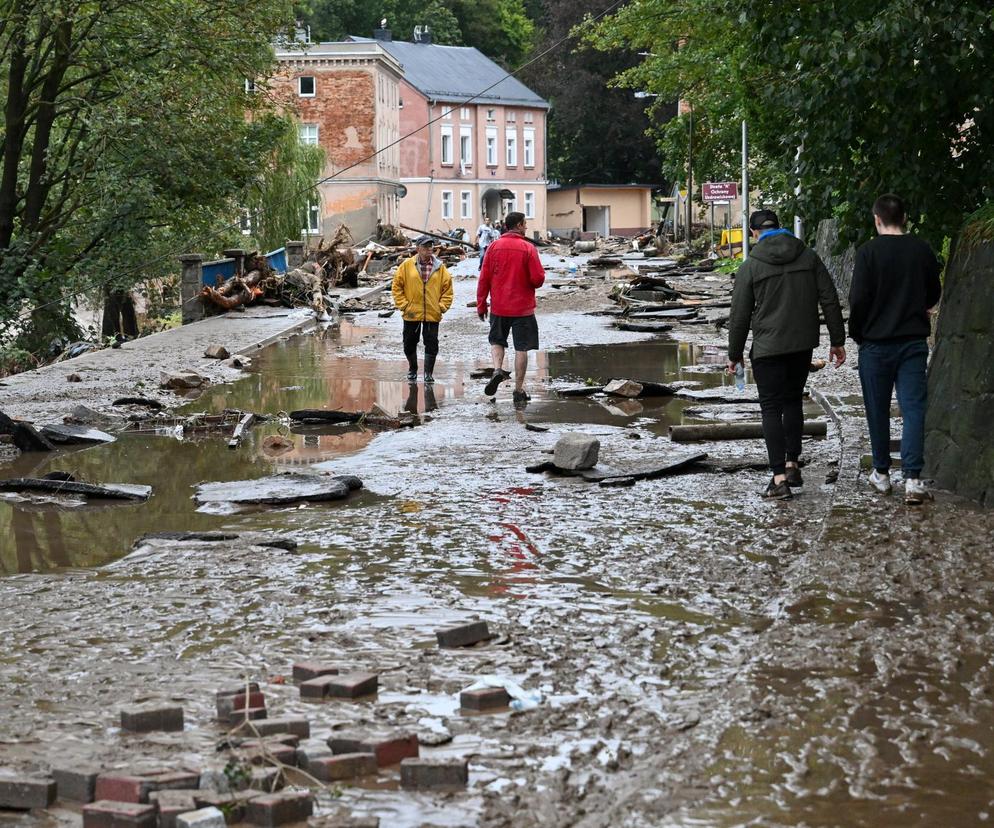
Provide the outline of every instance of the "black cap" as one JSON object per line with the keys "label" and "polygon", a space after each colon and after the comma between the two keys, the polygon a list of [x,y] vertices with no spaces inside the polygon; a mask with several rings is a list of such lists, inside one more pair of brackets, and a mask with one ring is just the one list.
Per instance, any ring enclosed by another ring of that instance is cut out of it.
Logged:
{"label": "black cap", "polygon": [[752,230],[776,229],[780,227],[780,223],[777,215],[774,211],[767,209],[761,209],[752,213],[750,217],[749,225]]}
{"label": "black cap", "polygon": [[424,235],[422,235],[415,240],[415,245],[418,247],[429,246],[433,247],[435,244],[435,240],[431,237]]}

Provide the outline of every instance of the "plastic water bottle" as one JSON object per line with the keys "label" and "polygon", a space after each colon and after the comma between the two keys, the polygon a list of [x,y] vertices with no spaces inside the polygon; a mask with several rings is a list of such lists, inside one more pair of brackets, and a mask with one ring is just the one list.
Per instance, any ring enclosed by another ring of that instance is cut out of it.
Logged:
{"label": "plastic water bottle", "polygon": [[568,272],[572,275],[576,275],[578,272],[578,265],[574,262],[570,262],[568,268]]}
{"label": "plastic water bottle", "polygon": [[745,374],[744,363],[740,361],[737,363],[735,373],[735,386],[738,391],[744,391],[745,385]]}

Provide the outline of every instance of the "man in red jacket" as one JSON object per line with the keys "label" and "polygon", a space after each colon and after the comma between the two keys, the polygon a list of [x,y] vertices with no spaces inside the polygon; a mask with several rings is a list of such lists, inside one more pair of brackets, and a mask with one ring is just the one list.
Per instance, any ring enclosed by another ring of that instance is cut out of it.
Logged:
{"label": "man in red jacket", "polygon": [[502,368],[509,334],[513,335],[515,354],[515,388],[512,400],[517,404],[525,404],[529,398],[524,389],[524,380],[528,363],[528,351],[539,349],[538,327],[535,315],[535,292],[544,282],[545,274],[536,249],[524,236],[527,229],[524,213],[512,212],[506,216],[507,232],[489,246],[479,278],[477,296],[477,310],[481,320],[486,319],[488,311],[488,295],[490,299],[490,331],[488,339],[491,345],[494,373],[484,390],[487,396],[494,396],[500,384],[510,378],[510,374]]}

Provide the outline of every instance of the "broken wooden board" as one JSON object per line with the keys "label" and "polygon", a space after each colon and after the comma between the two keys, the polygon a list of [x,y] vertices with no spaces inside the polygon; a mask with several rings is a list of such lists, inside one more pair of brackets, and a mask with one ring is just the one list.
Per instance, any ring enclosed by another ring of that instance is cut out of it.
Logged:
{"label": "broken wooden board", "polygon": [[603,392],[605,385],[596,385],[594,386],[574,386],[551,389],[558,395],[564,397],[582,397],[591,396],[598,393]]}
{"label": "broken wooden board", "polygon": [[668,324],[646,322],[646,323],[616,321],[613,326],[621,331],[644,333],[654,333],[652,334],[664,333],[672,330],[673,326]]}
{"label": "broken wooden board", "polygon": [[254,414],[250,412],[243,415],[236,426],[232,435],[227,444],[229,449],[237,449],[240,443],[246,429],[250,428],[254,423],[256,418]]}
{"label": "broken wooden board", "polygon": [[116,442],[116,437],[105,432],[89,426],[70,424],[47,424],[40,426],[41,433],[54,444],[65,445],[92,445]]}
{"label": "broken wooden board", "polygon": [[601,466],[581,471],[560,469],[550,460],[526,467],[526,471],[533,473],[546,472],[561,476],[580,477],[591,482],[599,482],[622,480],[642,480],[659,478],[675,473],[706,459],[708,455],[704,452],[693,452],[673,458],[659,461],[636,463],[620,468]]}
{"label": "broken wooden board", "polygon": [[[721,440],[761,439],[763,434],[761,421],[749,423],[725,423],[694,425],[682,425],[670,426],[669,432],[670,438],[673,442],[683,442]],[[827,421],[811,420],[804,423],[803,434],[807,436],[825,436],[827,432]]]}
{"label": "broken wooden board", "polygon": [[351,491],[362,488],[362,481],[353,476],[331,476],[291,473],[249,480],[202,484],[197,486],[194,497],[198,504],[214,503],[279,505],[300,502],[319,502],[345,499]]}
{"label": "broken wooden board", "polygon": [[92,484],[75,481],[60,480],[41,478],[12,478],[0,481],[0,491],[35,491],[67,495],[74,494],[96,499],[146,501],[152,493],[152,487],[133,484]]}
{"label": "broken wooden board", "polygon": [[303,409],[289,412],[290,419],[309,424],[322,423],[329,423],[333,424],[342,423],[357,423],[366,416],[364,412],[347,412],[336,410],[312,409]]}

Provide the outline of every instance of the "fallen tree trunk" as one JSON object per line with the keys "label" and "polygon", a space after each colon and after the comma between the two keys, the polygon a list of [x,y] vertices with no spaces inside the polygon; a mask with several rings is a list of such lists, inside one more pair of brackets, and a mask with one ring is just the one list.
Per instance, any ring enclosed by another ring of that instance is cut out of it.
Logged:
{"label": "fallen tree trunk", "polygon": [[[671,440],[675,442],[685,442],[715,440],[759,439],[763,437],[762,424],[757,422],[750,423],[725,423],[715,424],[670,426],[669,432]],[[804,422],[803,434],[809,436],[824,436],[827,432],[827,422],[818,420]]]}

